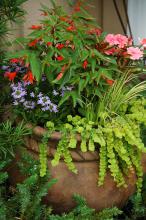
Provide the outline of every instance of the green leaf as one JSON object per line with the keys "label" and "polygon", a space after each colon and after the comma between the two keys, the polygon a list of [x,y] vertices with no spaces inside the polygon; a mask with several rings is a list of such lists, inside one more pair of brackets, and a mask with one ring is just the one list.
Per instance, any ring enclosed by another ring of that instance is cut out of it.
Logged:
{"label": "green leaf", "polygon": [[79,92],[73,91],[69,92],[66,92],[61,100],[60,99],[59,106],[60,106],[65,102],[71,97],[73,102],[73,106],[75,107],[77,103],[79,103],[81,107],[83,105],[82,102],[82,100],[79,94],[77,93]]}
{"label": "green leaf", "polygon": [[113,64],[117,65],[117,63],[115,59],[113,58],[108,57],[110,56],[106,56],[100,53],[98,50],[94,49],[94,50],[90,52],[94,54],[102,60],[106,61]]}
{"label": "green leaf", "polygon": [[95,90],[94,88],[94,94],[101,98],[103,97],[102,92],[101,94],[100,89],[96,88]]}
{"label": "green leaf", "polygon": [[96,59],[91,59],[91,63],[92,73],[95,73],[96,63]]}
{"label": "green leaf", "polygon": [[80,92],[82,92],[86,85],[86,80],[84,79],[80,79],[78,89],[80,95]]}
{"label": "green leaf", "polygon": [[30,66],[33,74],[38,82],[39,80],[40,82],[42,72],[41,71],[41,66],[40,62],[41,62],[36,53],[32,52],[29,57]]}
{"label": "green leaf", "polygon": [[29,56],[30,55],[30,51],[26,50],[21,50],[19,51],[14,53],[10,53],[10,52],[6,54],[6,58],[8,59],[15,58],[20,58],[25,56]]}
{"label": "green leaf", "polygon": [[70,92],[66,92],[60,101],[58,106],[60,106],[70,98]]}
{"label": "green leaf", "polygon": [[81,61],[84,62],[82,61],[86,60],[89,55],[89,51],[87,50],[83,50],[81,56],[82,56]]}

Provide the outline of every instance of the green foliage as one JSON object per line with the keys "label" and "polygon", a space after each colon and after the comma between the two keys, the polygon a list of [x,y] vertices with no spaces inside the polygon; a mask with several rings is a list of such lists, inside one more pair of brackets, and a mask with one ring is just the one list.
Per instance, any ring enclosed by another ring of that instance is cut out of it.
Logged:
{"label": "green foliage", "polygon": [[24,15],[24,11],[21,7],[22,3],[26,2],[27,0],[4,0],[0,1],[0,38],[4,36],[6,34],[7,34],[9,29],[8,28],[8,21],[13,22],[18,22],[18,19]]}
{"label": "green foliage", "polygon": [[18,212],[21,217],[21,219],[32,219],[32,218],[37,220],[41,219],[45,219],[45,216],[49,210],[46,207],[42,202],[43,197],[48,194],[48,190],[56,181],[55,179],[51,179],[51,177],[48,171],[46,172],[46,176],[44,177],[40,177],[39,172],[39,162],[35,160],[30,156],[27,154],[22,157],[22,161],[20,165],[23,174],[27,175],[27,177],[23,182],[18,184],[16,190],[17,190],[16,194],[14,198],[12,198],[12,203],[17,205],[16,208],[19,207],[19,211]]}
{"label": "green foliage", "polygon": [[4,57],[4,50],[6,49],[2,48],[6,46],[6,42],[5,39],[6,35],[10,33],[9,23],[15,23],[19,21],[20,23],[20,17],[21,19],[24,14],[24,10],[22,8],[22,4],[28,0],[1,0],[0,3],[0,44],[1,42],[0,51],[0,65]]}
{"label": "green foliage", "polygon": [[[109,92],[106,92],[103,98],[103,100],[101,100],[99,108],[98,113],[99,114],[106,110],[107,111],[111,114],[115,113],[116,114],[120,114],[125,113],[124,108],[127,103],[132,100],[136,98],[141,96],[142,92],[144,92],[146,89],[146,83],[145,81],[138,83],[137,82],[135,86],[133,83],[133,80],[137,77],[132,74],[129,74],[129,71],[128,71],[124,73],[123,76],[118,79],[108,91]],[[120,110],[122,111],[119,111]]]}
{"label": "green foliage", "polygon": [[[5,181],[8,177],[7,173],[3,172],[0,171],[0,219],[5,220],[12,220],[18,218],[22,220],[28,220],[33,219],[37,220],[44,219],[42,220],[49,219],[46,217],[50,216],[51,210],[51,208],[46,206],[42,201],[45,195],[47,195],[48,191],[52,185],[56,183],[56,179],[51,179],[50,173],[47,171],[45,177],[40,177],[39,172],[39,162],[35,160],[29,155],[25,153],[24,152],[19,165],[21,174],[27,176],[22,183],[17,184],[16,188],[12,187],[5,186]],[[4,165],[5,167],[5,163],[4,161]]]}
{"label": "green foliage", "polygon": [[7,210],[6,195],[6,183],[8,176],[7,172],[3,171],[3,170],[7,165],[9,161],[7,160],[2,161],[1,159],[0,168],[0,220],[7,220],[7,215],[6,217]]}
{"label": "green foliage", "polygon": [[8,174],[2,170],[7,164],[7,162],[1,163],[0,168],[0,220],[12,220],[17,218],[23,220],[28,220],[32,219],[37,220],[43,219],[44,220],[100,220],[113,220],[115,215],[116,216],[122,213],[120,210],[115,207],[109,209],[105,209],[98,213],[93,209],[88,206],[86,200],[82,197],[78,195],[74,195],[73,197],[76,203],[76,207],[70,212],[66,214],[65,213],[59,216],[51,213],[52,211],[51,207],[47,206],[43,203],[43,199],[46,194],[47,196],[48,190],[52,185],[56,183],[56,179],[51,179],[50,173],[47,171],[45,177],[40,177],[39,172],[39,162],[37,161],[31,156],[28,153],[22,152],[22,157],[19,163],[19,167],[21,174],[27,176],[22,182],[17,184],[16,188],[6,185],[6,181],[8,178]]}
{"label": "green foliage", "polygon": [[141,124],[146,125],[146,100],[144,98],[132,100],[126,105],[125,103],[125,109],[127,109],[123,116],[117,115],[113,117],[107,112],[102,112],[99,119],[98,123],[92,121],[88,121],[86,118],[82,118],[79,116],[72,117],[70,114],[68,117],[68,123],[56,128],[56,130],[62,131],[62,137],[58,144],[56,152],[53,160],[52,161],[52,165],[55,166],[58,164],[60,159],[63,158],[69,169],[77,174],[77,171],[72,161],[71,150],[77,147],[77,135],[80,134],[81,140],[80,148],[82,152],[99,150],[100,161],[99,168],[99,176],[98,183],[100,187],[103,184],[107,169],[111,170],[111,174],[118,186],[126,186],[124,175],[128,175],[129,172],[136,172],[138,178],[137,181],[137,189],[140,193],[142,186],[142,179],[143,173],[141,163],[141,153],[146,152],[146,148],[142,142],[141,133]]}
{"label": "green foliage", "polygon": [[108,209],[108,208],[103,210],[98,213],[96,213],[94,209],[88,207],[88,206],[85,199],[82,197],[78,195],[74,195],[73,197],[75,201],[77,206],[69,213],[67,214],[63,214],[62,216],[56,215],[51,215],[49,219],[50,220],[114,220],[114,216],[117,216],[123,212],[119,210],[119,209],[115,207]]}
{"label": "green foliage", "polygon": [[46,175],[47,169],[47,152],[48,142],[48,138],[50,138],[52,133],[54,129],[54,124],[50,122],[47,122],[46,127],[47,125],[48,131],[43,135],[42,142],[41,144],[40,142],[39,148],[40,152],[39,156],[40,162],[40,176],[42,177]]}
{"label": "green foliage", "polygon": [[23,145],[24,142],[23,137],[31,133],[31,131],[26,128],[25,127],[22,121],[18,126],[14,127],[10,121],[6,121],[8,122],[1,123],[0,126],[0,159],[9,158],[14,157],[14,153],[17,148]]}

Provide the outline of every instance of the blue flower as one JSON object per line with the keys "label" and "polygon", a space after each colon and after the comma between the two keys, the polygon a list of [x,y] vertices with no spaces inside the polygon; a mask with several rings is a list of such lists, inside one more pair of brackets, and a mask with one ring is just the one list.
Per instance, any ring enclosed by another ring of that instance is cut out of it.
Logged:
{"label": "blue flower", "polygon": [[34,92],[31,92],[30,95],[30,97],[34,98],[35,96]]}
{"label": "blue flower", "polygon": [[41,96],[37,102],[37,104],[39,104],[43,106],[50,105],[51,103],[50,98],[47,96]]}
{"label": "blue flower", "polygon": [[23,104],[23,106],[27,109],[34,109],[35,107],[35,102],[31,101],[25,101]]}
{"label": "blue flower", "polygon": [[55,90],[53,90],[53,95],[56,96],[60,93]]}

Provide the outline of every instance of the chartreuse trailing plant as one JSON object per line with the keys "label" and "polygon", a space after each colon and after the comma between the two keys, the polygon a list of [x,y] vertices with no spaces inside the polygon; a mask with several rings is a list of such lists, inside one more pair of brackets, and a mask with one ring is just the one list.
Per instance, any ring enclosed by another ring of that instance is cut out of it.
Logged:
{"label": "chartreuse trailing plant", "polygon": [[103,185],[107,169],[109,169],[114,179],[118,186],[126,186],[124,175],[128,175],[129,172],[136,172],[137,176],[137,189],[140,193],[142,185],[142,177],[143,175],[141,163],[141,156],[142,152],[146,152],[146,149],[142,141],[141,134],[141,126],[142,124],[146,125],[146,101],[144,97],[139,97],[141,92],[146,89],[146,83],[144,82],[130,88],[129,90],[127,83],[131,81],[132,77],[127,74],[120,79],[119,78],[104,96],[99,107],[98,112],[91,111],[90,114],[96,114],[96,121],[89,120],[88,118],[83,118],[79,116],[72,117],[70,114],[67,118],[68,122],[58,127],[54,128],[51,122],[47,122],[47,127],[53,131],[57,130],[61,131],[62,135],[61,139],[58,144],[56,152],[52,161],[52,165],[55,166],[59,163],[60,159],[63,158],[69,169],[77,174],[77,170],[72,160],[71,150],[77,148],[77,135],[79,134],[81,138],[80,148],[82,152],[92,151],[99,151],[100,158],[98,186]]}
{"label": "chartreuse trailing plant", "polygon": [[39,151],[40,149],[39,153],[40,165],[40,176],[42,177],[46,175],[47,169],[47,154],[48,140],[51,136],[51,135],[54,130],[54,124],[51,122],[47,122],[47,126],[48,130],[43,136],[42,141],[39,146]]}

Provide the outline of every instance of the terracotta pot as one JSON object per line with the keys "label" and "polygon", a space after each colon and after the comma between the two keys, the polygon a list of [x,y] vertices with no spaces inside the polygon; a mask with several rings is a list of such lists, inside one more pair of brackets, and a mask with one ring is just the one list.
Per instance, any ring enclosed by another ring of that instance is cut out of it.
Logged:
{"label": "terracotta pot", "polygon": [[[56,150],[56,146],[61,136],[61,134],[57,132],[54,132],[51,139],[48,143],[48,166],[53,178],[58,179],[57,183],[50,188],[48,195],[45,199],[48,204],[51,204],[56,213],[66,212],[72,209],[75,205],[75,204],[72,198],[73,194],[77,194],[82,195],[86,199],[89,206],[97,210],[100,210],[104,208],[109,207],[115,206],[122,207],[130,196],[135,192],[136,186],[135,187],[136,179],[136,175],[130,172],[127,178],[126,176],[127,188],[117,188],[115,183],[109,172],[107,172],[104,185],[100,187],[97,186],[98,176],[99,160],[99,156],[97,152],[91,152],[83,153],[79,150],[72,150],[71,155],[72,153],[73,160],[78,170],[78,174],[75,174],[68,170],[66,164],[62,161],[60,161],[59,165],[55,167],[51,167],[51,160]],[[40,138],[45,131],[46,130],[38,126],[33,129],[33,135],[25,139],[27,150],[32,153],[36,157],[38,157],[38,145],[40,141]],[[12,183],[15,184],[21,181],[24,177],[20,176],[20,174],[14,165],[9,171]],[[143,163],[146,168],[146,155],[143,159]],[[77,136],[78,141],[81,139]],[[32,127],[30,124],[28,127]]]}

